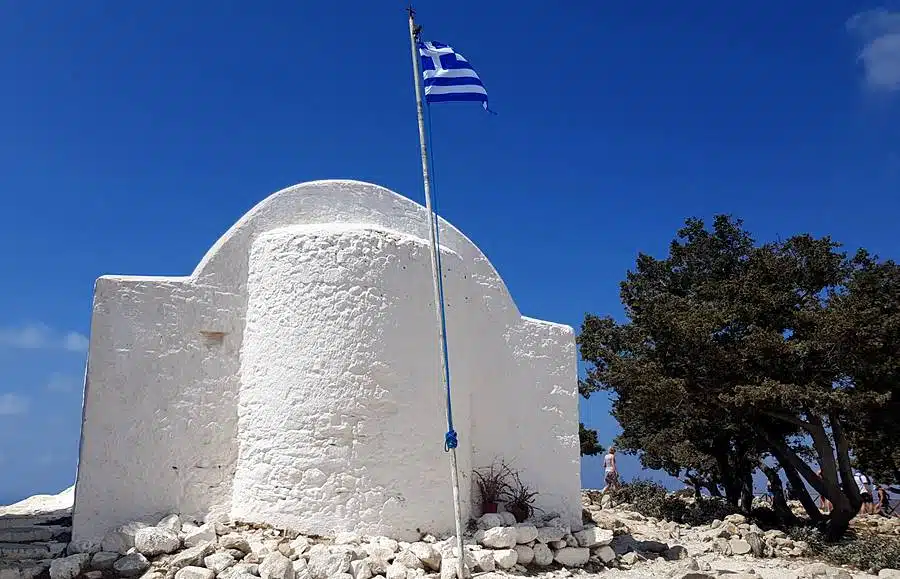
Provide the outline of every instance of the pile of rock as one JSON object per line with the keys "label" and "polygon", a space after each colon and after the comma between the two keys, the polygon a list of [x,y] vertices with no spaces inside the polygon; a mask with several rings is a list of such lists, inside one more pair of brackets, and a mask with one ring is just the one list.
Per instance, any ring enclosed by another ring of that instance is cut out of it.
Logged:
{"label": "pile of rock", "polygon": [[63,554],[71,535],[71,508],[74,489],[70,488],[57,495],[37,495],[13,505],[0,508],[0,579],[31,579],[47,573],[52,559]]}
{"label": "pile of rock", "polygon": [[891,535],[900,535],[900,518],[890,518],[877,515],[862,515],[855,517],[851,523],[852,527],[871,533]]}
{"label": "pile of rock", "polygon": [[[50,579],[100,579],[105,576],[150,579],[252,579],[411,579],[431,575],[448,579],[456,577],[459,557],[455,537],[440,539],[427,535],[412,544],[383,537],[363,537],[354,533],[343,533],[333,538],[306,537],[293,532],[236,523],[210,523],[199,525],[171,514],[153,526],[135,521],[117,528],[104,538],[99,552],[77,554],[55,560],[50,567]],[[484,515],[477,522],[477,531],[465,540],[464,562],[468,572],[514,570],[524,573],[528,568],[570,567],[574,568],[595,565],[628,566],[611,545],[615,538],[612,530],[590,526],[574,533],[560,518],[543,519],[520,524],[508,513]],[[630,548],[621,550],[623,556]]]}
{"label": "pile of rock", "polygon": [[788,538],[784,532],[777,530],[769,530],[764,532],[754,524],[748,523],[743,515],[734,514],[726,517],[724,521],[715,520],[703,534],[701,539],[712,544],[711,548],[726,555],[740,555],[751,554],[756,557],[803,557],[809,553],[809,545],[801,541],[794,541]]}

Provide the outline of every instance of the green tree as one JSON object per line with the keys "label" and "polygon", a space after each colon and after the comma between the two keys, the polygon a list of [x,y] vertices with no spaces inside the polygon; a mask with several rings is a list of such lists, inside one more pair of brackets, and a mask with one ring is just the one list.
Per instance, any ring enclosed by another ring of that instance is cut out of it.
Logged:
{"label": "green tree", "polygon": [[580,422],[579,427],[580,447],[582,456],[594,456],[603,452],[605,449],[599,444],[597,431],[592,429],[585,428],[584,424]]}
{"label": "green tree", "polygon": [[[852,334],[863,323],[864,281],[877,274],[881,283],[900,287],[889,275],[873,273],[882,265],[862,254],[849,260],[831,239],[802,235],[758,246],[739,220],[717,215],[710,230],[698,219],[688,219],[663,260],[640,253],[635,267],[621,284],[621,295],[628,321],[621,325],[608,318],[586,316],[578,342],[582,357],[590,365],[581,389],[588,392],[604,389],[614,393],[613,413],[623,427],[622,441],[649,462],[690,469],[720,480],[730,500],[747,508],[753,473],[767,454],[775,457],[810,516],[834,538],[841,535],[859,508],[860,498],[851,474],[849,445],[860,414],[877,417],[890,399],[890,363],[899,353],[895,342],[884,344],[877,359],[859,347]],[[803,485],[803,480],[831,501],[835,510],[827,517],[820,513]],[[872,376],[859,370],[860,357],[865,365],[877,364]],[[812,452],[822,476],[803,459]],[[878,338],[888,336],[892,326],[886,323]],[[858,366],[851,372],[850,360]],[[877,424],[867,427],[880,432]]]}

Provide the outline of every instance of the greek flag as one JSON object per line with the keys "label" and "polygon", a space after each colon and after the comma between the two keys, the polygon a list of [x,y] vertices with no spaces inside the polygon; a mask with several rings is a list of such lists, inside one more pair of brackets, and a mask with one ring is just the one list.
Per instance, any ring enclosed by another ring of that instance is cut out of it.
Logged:
{"label": "greek flag", "polygon": [[485,110],[489,110],[487,94],[483,84],[475,71],[466,59],[460,54],[445,44],[438,42],[420,42],[418,46],[421,58],[424,81],[426,102],[477,101],[481,102]]}

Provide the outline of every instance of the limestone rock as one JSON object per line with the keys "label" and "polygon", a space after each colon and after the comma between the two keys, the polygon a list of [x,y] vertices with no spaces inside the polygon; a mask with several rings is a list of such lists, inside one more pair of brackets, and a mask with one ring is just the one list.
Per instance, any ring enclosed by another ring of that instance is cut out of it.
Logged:
{"label": "limestone rock", "polygon": [[[372,571],[372,567],[368,559],[363,559],[359,560],[351,561],[350,566],[350,575],[355,579],[370,579],[375,575]],[[298,561],[305,561],[302,559],[298,559]]]}
{"label": "limestone rock", "polygon": [[407,579],[407,574],[408,568],[404,565],[398,562],[394,562],[388,566],[386,577],[388,579]]}
{"label": "limestone rock", "polygon": [[505,549],[513,547],[517,544],[517,530],[513,527],[495,527],[485,531],[482,543],[484,546],[496,549]]}
{"label": "limestone rock", "polygon": [[331,576],[340,573],[345,573],[349,571],[352,558],[350,552],[338,553],[333,553],[324,548],[320,550],[311,550],[308,562],[308,567],[311,579],[327,579]]}
{"label": "limestone rock", "polygon": [[[474,566],[481,571],[488,572],[494,572],[496,565],[492,550],[480,549],[471,552],[474,560]],[[447,565],[447,561],[445,560],[442,566]]]}
{"label": "limestone rock", "polygon": [[135,535],[139,529],[147,527],[147,523],[137,522],[130,522],[115,529],[106,534],[101,543],[101,550],[109,552],[117,552],[123,555],[127,553],[129,549],[135,546]]}
{"label": "limestone rock", "polygon": [[534,558],[534,551],[532,547],[525,545],[520,544],[515,547],[515,550],[518,556],[517,559],[517,565],[528,566],[533,562]]}
{"label": "limestone rock", "polygon": [[182,521],[180,516],[176,514],[170,514],[158,522],[156,526],[159,527],[168,529],[176,532],[176,533],[182,530]]}
{"label": "limestone rock", "polygon": [[471,569],[467,562],[464,562],[463,570],[465,575],[465,578],[459,578],[457,566],[458,568],[459,558],[445,557],[441,566],[440,579],[468,579],[471,575]]}
{"label": "limestone rock", "polygon": [[506,512],[498,513],[502,519],[505,526],[514,526],[517,522],[515,517],[512,513]]}
{"label": "limestone rock", "polygon": [[530,543],[536,540],[538,536],[538,530],[534,525],[524,524],[520,524],[515,526],[517,538],[516,539],[517,544],[521,545]]}
{"label": "limestone rock", "polygon": [[890,568],[886,568],[879,571],[878,575],[879,579],[900,579],[900,570]]}
{"label": "limestone rock", "polygon": [[536,543],[533,548],[534,554],[534,558],[533,563],[537,566],[545,567],[552,564],[554,557],[552,552],[546,544],[542,543]]}
{"label": "limestone rock", "polygon": [[735,555],[744,555],[750,553],[752,549],[751,545],[747,541],[740,539],[730,539],[729,544],[731,553]]}
{"label": "limestone rock", "polygon": [[560,541],[566,534],[564,529],[557,527],[541,527],[537,529],[539,534],[536,538],[537,541],[545,544]]}
{"label": "limestone rock", "polygon": [[518,552],[514,549],[501,549],[493,551],[493,556],[497,567],[504,569],[510,569],[514,567],[518,560]]}
{"label": "limestone rock", "polygon": [[194,547],[191,547],[173,555],[169,562],[169,567],[170,571],[177,570],[189,566],[202,566],[205,557],[212,554],[215,550],[212,543],[203,543]]}
{"label": "limestone rock", "polygon": [[354,532],[340,532],[335,536],[334,543],[337,545],[359,545],[361,542],[361,538],[359,534]]}
{"label": "limestone rock", "polygon": [[205,524],[198,527],[189,527],[189,530],[185,533],[184,542],[185,546],[190,547],[194,547],[205,542],[215,542],[217,539],[217,534],[214,525]]}
{"label": "limestone rock", "polygon": [[73,579],[79,575],[91,558],[90,554],[76,554],[70,556],[53,560],[50,564],[49,573],[51,579]]}
{"label": "limestone rock", "polygon": [[440,570],[442,557],[439,551],[430,544],[422,542],[418,542],[410,545],[409,552],[413,553],[421,562],[427,570],[436,571]]}
{"label": "limestone rock", "polygon": [[561,565],[568,567],[580,567],[584,565],[589,561],[590,555],[590,550],[582,547],[566,547],[557,551],[554,557],[554,560]]}
{"label": "limestone rock", "polygon": [[215,579],[215,573],[211,570],[206,568],[194,566],[187,566],[178,570],[175,575],[175,579]]}
{"label": "limestone rock", "polygon": [[82,578],[85,579],[103,579],[103,572],[98,570],[94,570],[83,573]]}
{"label": "limestone rock", "polygon": [[146,556],[153,556],[175,552],[181,545],[181,541],[177,533],[171,529],[159,527],[146,527],[137,531],[135,535],[135,547],[138,552]]}
{"label": "limestone rock", "polygon": [[589,548],[593,548],[604,545],[609,545],[614,538],[614,534],[612,530],[604,529],[597,527],[591,527],[578,532],[574,534],[574,538],[577,542],[577,546]]}
{"label": "limestone rock", "polygon": [[[292,562],[280,552],[276,551],[267,555],[259,565],[259,574],[262,579],[294,579],[294,570]],[[349,568],[349,562],[347,566],[342,572],[346,572]]]}
{"label": "limestone rock", "polygon": [[109,570],[113,568],[113,564],[121,557],[120,553],[101,551],[94,554],[91,559],[90,567],[97,570]]}
{"label": "limestone rock", "polygon": [[119,577],[128,578],[137,577],[144,573],[150,566],[150,562],[141,553],[133,553],[120,558],[113,566],[113,570],[117,573]]}
{"label": "limestone rock", "polygon": [[622,556],[621,559],[622,563],[629,565],[633,565],[637,563],[641,559],[637,552],[631,551]]}
{"label": "limestone rock", "polygon": [[298,536],[289,543],[292,555],[302,555],[310,549],[311,545],[310,541],[307,537],[303,536]]}
{"label": "limestone rock", "polygon": [[400,564],[409,569],[423,569],[424,565],[418,556],[409,550],[404,550],[395,557],[394,563]]}
{"label": "limestone rock", "polygon": [[233,556],[226,552],[221,552],[219,553],[215,553],[204,558],[204,566],[217,574],[236,564],[236,560]]}
{"label": "limestone rock", "polygon": [[607,564],[615,560],[616,556],[617,556],[615,551],[610,545],[604,545],[597,548],[592,553],[599,558],[602,563]]}
{"label": "limestone rock", "polygon": [[503,518],[498,514],[494,513],[489,513],[481,516],[477,521],[477,526],[479,529],[486,530],[491,528],[503,526],[504,522]]}

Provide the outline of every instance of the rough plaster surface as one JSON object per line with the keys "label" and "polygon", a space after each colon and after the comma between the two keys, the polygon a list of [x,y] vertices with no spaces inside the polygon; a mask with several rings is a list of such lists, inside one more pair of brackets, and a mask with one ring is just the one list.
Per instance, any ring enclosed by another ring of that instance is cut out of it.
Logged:
{"label": "rough plaster surface", "polygon": [[[431,295],[426,209],[376,185],[350,181],[320,181],[295,186],[272,195],[252,209],[217,242],[190,276],[177,278],[104,276],[96,283],[85,394],[83,431],[75,500],[73,547],[92,550],[109,529],[131,520],[151,520],[173,511],[201,520],[224,516],[288,526],[310,533],[327,534],[347,529],[413,539],[418,531],[445,532],[453,529],[448,459],[443,451],[444,413]],[[440,222],[450,356],[464,515],[472,515],[471,470],[499,458],[507,459],[539,493],[538,507],[563,514],[576,529],[581,524],[576,357],[572,328],[521,317],[498,274],[477,247],[448,223]]]}

